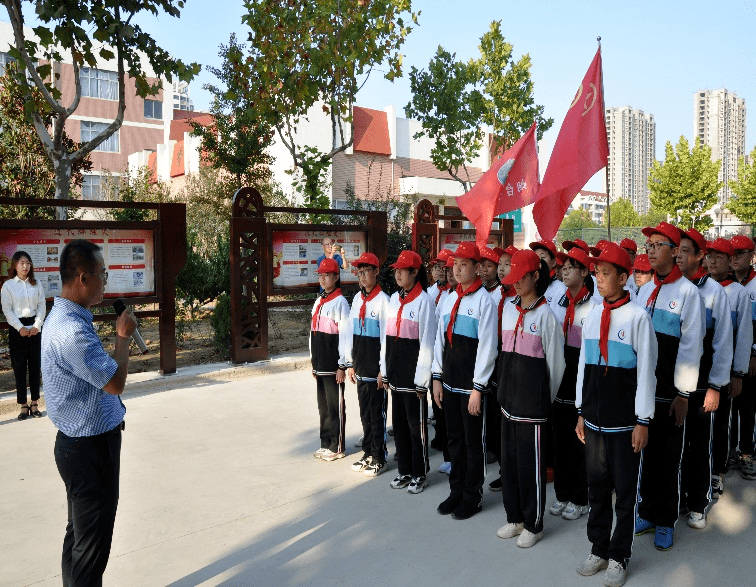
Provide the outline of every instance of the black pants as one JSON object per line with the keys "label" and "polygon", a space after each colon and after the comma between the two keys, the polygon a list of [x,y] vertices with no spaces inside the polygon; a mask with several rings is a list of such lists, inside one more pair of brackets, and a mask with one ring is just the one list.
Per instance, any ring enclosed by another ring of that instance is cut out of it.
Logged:
{"label": "black pants", "polygon": [[588,489],[586,473],[586,466],[585,445],[579,440],[575,431],[578,418],[577,410],[573,404],[554,402],[552,415],[554,461],[554,486],[557,500],[565,503],[569,502],[583,506],[588,505]]}
{"label": "black pants", "polygon": [[657,526],[673,527],[679,516],[680,492],[680,473],[685,432],[685,425],[676,427],[674,415],[669,415],[670,403],[657,401],[655,407],[655,417],[650,421],[648,444],[644,451],[640,487],[640,500],[638,508],[639,516]]}
{"label": "black pants", "polygon": [[486,458],[485,419],[487,396],[481,396],[481,415],[473,416],[468,412],[469,396],[444,389],[443,404],[447,427],[448,448],[451,461],[451,471],[449,477],[451,495],[477,507],[482,501],[482,488],[485,477]]}
{"label": "black pants", "polygon": [[[588,539],[592,544],[592,554],[604,559],[611,559],[625,564],[631,556],[634,534],[635,514],[641,453],[635,453],[632,446],[632,432],[608,433],[599,433],[585,427],[585,449],[590,511],[587,526]],[[613,512],[612,507],[612,489],[616,492],[615,512],[616,524],[612,533]]]}
{"label": "black pants", "polygon": [[497,462],[501,464],[501,443],[497,440],[501,438],[501,420],[502,416],[501,409],[496,398],[496,386],[491,386],[492,392],[488,394],[486,399],[487,403],[486,410],[486,437],[495,440],[487,444],[487,450],[492,452],[496,457]]}
{"label": "black pants", "polygon": [[325,448],[337,453],[345,452],[345,417],[344,384],[337,385],[335,375],[316,376],[317,384],[317,400],[320,419],[320,430],[321,448]]}
{"label": "black pants", "polygon": [[434,442],[440,445],[443,456],[444,462],[451,462],[451,457],[448,448],[448,437],[447,432],[446,419],[443,407],[439,408],[440,407],[434,403],[434,414],[436,415],[435,432]]}
{"label": "black pants", "polygon": [[719,406],[714,415],[714,422],[712,446],[713,474],[722,475],[728,471],[727,461],[730,447],[731,430],[733,418],[732,410],[733,400],[728,397],[729,388],[723,388],[720,393],[720,399]]}
{"label": "black pants", "polygon": [[103,574],[108,562],[119,495],[120,454],[122,437],[120,427],[114,431],[97,436],[76,438],[69,437],[58,431],[54,451],[57,468],[66,488],[68,519],[63,545],[62,562],[62,587],[101,587]]}
{"label": "black pants", "polygon": [[363,433],[362,449],[364,454],[371,456],[376,460],[382,463],[386,461],[387,452],[386,447],[386,428],[387,394],[385,388],[378,389],[377,382],[357,380],[357,390]]}
{"label": "black pants", "polygon": [[687,417],[681,476],[681,501],[691,511],[703,514],[711,499],[712,451],[711,453],[714,421],[714,413],[702,413],[705,396],[705,392],[697,392],[690,395]]}
{"label": "black pants", "polygon": [[543,434],[545,424],[514,422],[503,416],[501,422],[501,451],[502,493],[503,501],[509,523],[524,523],[526,529],[534,533],[542,532],[545,507],[546,482],[545,441]]}
{"label": "black pants", "polygon": [[730,439],[730,445],[734,448],[739,446],[740,453],[748,455],[754,455],[754,437],[756,401],[756,378],[747,376],[743,380],[741,394],[732,400],[732,431]]}
{"label": "black pants", "polygon": [[[32,401],[37,401],[40,396],[41,340],[41,332],[34,336],[22,337],[15,328],[9,327],[9,353],[15,378],[18,404],[27,404],[27,371],[29,375],[29,387]],[[34,318],[22,318],[20,322],[30,329],[34,322]]]}
{"label": "black pants", "polygon": [[415,392],[402,392],[392,391],[392,413],[395,445],[398,456],[398,471],[400,475],[410,475],[414,477],[424,477],[430,469],[428,454],[428,437],[427,418],[428,408],[427,395],[420,399]]}

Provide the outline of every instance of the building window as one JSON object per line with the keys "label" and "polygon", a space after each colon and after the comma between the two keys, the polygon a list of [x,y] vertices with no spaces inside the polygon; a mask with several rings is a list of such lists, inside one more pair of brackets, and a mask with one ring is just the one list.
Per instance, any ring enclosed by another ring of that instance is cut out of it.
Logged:
{"label": "building window", "polygon": [[162,101],[157,100],[144,99],[144,117],[152,119],[162,119]]}
{"label": "building window", "polygon": [[0,51],[0,76],[4,76],[7,64],[16,61],[8,54]]}
{"label": "building window", "polygon": [[82,199],[87,200],[102,200],[101,181],[101,175],[84,175],[82,187]]}
{"label": "building window", "polygon": [[[86,121],[81,121],[81,142],[88,142],[95,138],[109,126],[107,123],[102,123]],[[96,148],[95,151],[110,152],[119,153],[119,131],[116,131]]]}
{"label": "building window", "polygon": [[118,100],[118,91],[119,87],[117,73],[98,69],[81,67],[80,72],[80,78],[82,89],[82,96],[87,97],[110,100]]}

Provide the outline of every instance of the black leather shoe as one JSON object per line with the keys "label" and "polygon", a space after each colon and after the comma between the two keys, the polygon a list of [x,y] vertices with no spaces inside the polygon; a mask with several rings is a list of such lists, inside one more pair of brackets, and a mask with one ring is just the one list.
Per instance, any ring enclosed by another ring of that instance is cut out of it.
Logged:
{"label": "black leather shoe", "polygon": [[470,518],[474,515],[482,511],[482,506],[480,505],[475,506],[466,502],[462,501],[452,513],[452,518],[459,520],[465,520]]}
{"label": "black leather shoe", "polygon": [[500,477],[493,481],[489,484],[489,489],[492,491],[502,491],[502,481],[501,477]]}
{"label": "black leather shoe", "polygon": [[450,496],[438,506],[437,511],[440,515],[448,515],[455,511],[455,510],[459,505],[462,499],[454,496]]}

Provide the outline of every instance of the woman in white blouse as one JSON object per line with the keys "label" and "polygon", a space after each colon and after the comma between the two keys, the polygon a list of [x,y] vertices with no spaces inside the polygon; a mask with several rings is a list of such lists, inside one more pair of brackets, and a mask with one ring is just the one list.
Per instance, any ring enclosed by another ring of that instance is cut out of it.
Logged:
{"label": "woman in white blouse", "polygon": [[[40,394],[41,330],[46,313],[45,294],[41,284],[36,281],[30,256],[25,251],[17,251],[12,258],[8,278],[2,286],[2,310],[9,325],[9,345],[10,355],[16,381],[17,401],[22,406],[18,419],[24,421],[30,414],[34,417],[41,417],[38,407],[38,401]],[[27,405],[27,371],[29,375],[29,388],[31,392],[31,405]]]}

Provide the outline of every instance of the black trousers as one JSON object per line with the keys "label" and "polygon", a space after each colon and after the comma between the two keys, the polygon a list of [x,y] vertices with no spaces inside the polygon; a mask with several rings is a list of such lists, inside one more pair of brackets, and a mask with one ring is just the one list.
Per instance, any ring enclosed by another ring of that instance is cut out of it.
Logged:
{"label": "black trousers", "polygon": [[501,464],[501,443],[497,440],[501,438],[501,425],[502,413],[496,397],[496,386],[491,386],[491,393],[487,394],[486,419],[486,437],[495,440],[487,444],[487,450],[493,452],[496,457],[497,462]]}
{"label": "black trousers", "polygon": [[378,389],[377,381],[367,381],[357,380],[357,392],[363,431],[363,440],[362,445],[363,453],[382,463],[386,461],[387,452],[386,447],[386,429],[387,395],[385,388]]}
{"label": "black trousers", "polygon": [[732,431],[730,439],[730,444],[733,448],[738,447],[742,454],[750,455],[754,455],[754,434],[756,410],[756,378],[747,376],[743,379],[742,390],[741,394],[732,400]]}
{"label": "black trousers", "polygon": [[67,436],[59,431],[56,438],[54,452],[57,468],[66,488],[68,517],[62,551],[62,587],[101,587],[103,574],[108,562],[119,495],[120,454],[122,437],[120,427],[115,430],[98,436],[75,438]]}
{"label": "black trousers", "polygon": [[524,523],[526,529],[535,534],[543,530],[543,518],[545,509],[546,475],[544,424],[514,422],[502,415],[501,426],[501,451],[502,493],[503,501],[509,523]]}
{"label": "black trousers", "polygon": [[428,454],[428,435],[427,418],[428,408],[427,395],[421,398],[414,392],[402,392],[392,391],[392,413],[395,445],[398,458],[398,471],[400,475],[409,475],[413,477],[424,477],[430,469]]}
{"label": "black trousers", "polygon": [[[604,559],[612,559],[626,564],[631,555],[634,535],[635,513],[638,489],[638,479],[642,453],[635,453],[632,446],[632,432],[608,433],[598,433],[585,426],[585,451],[590,511],[587,526],[588,539],[592,544],[592,554]],[[616,491],[616,500],[613,513],[612,506],[612,489]],[[612,533],[612,523],[616,514],[616,524]]]}
{"label": "black trousers", "polygon": [[344,384],[337,385],[335,375],[316,376],[317,384],[317,400],[320,419],[320,430],[321,448],[325,448],[337,453],[345,452],[345,417]]}
{"label": "black trousers", "polygon": [[554,451],[554,485],[557,501],[568,502],[583,506],[588,505],[588,489],[586,473],[586,466],[585,445],[579,440],[575,431],[579,413],[573,404],[554,402],[552,412],[553,447]]}
{"label": "black trousers", "polygon": [[712,452],[712,442],[714,422],[714,413],[703,413],[702,409],[705,397],[705,392],[697,392],[690,395],[687,418],[681,475],[681,501],[690,511],[703,513],[711,500]]}
{"label": "black trousers", "polygon": [[714,422],[712,446],[713,473],[719,475],[725,474],[728,470],[727,462],[731,441],[731,430],[733,419],[733,400],[727,397],[729,392],[729,387],[721,389],[719,406],[714,415]]}
{"label": "black trousers", "polygon": [[685,426],[676,426],[674,416],[669,414],[670,403],[657,401],[655,407],[655,416],[650,422],[648,443],[644,451],[640,485],[640,499],[638,509],[639,516],[657,526],[673,527],[679,516],[680,492],[680,473],[685,432]]}
{"label": "black trousers", "polygon": [[451,462],[451,457],[448,448],[448,437],[447,432],[446,419],[443,407],[439,408],[440,407],[434,403],[434,413],[436,417],[434,442],[436,442],[441,446],[444,462]]}
{"label": "black trousers", "polygon": [[449,478],[451,495],[476,506],[481,505],[483,492],[482,488],[485,477],[486,455],[485,425],[487,396],[482,396],[482,415],[474,416],[468,412],[469,396],[465,394],[452,392],[444,389],[443,398],[443,410],[446,419],[448,444],[451,466]]}
{"label": "black trousers", "polygon": [[[22,337],[15,328],[9,327],[9,352],[15,378],[18,404],[27,404],[27,371],[29,375],[28,386],[31,393],[31,401],[37,401],[40,396],[41,356],[41,333],[34,336]],[[34,322],[34,318],[22,318],[20,322],[30,329]]]}

